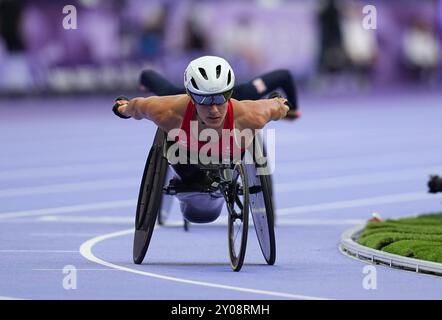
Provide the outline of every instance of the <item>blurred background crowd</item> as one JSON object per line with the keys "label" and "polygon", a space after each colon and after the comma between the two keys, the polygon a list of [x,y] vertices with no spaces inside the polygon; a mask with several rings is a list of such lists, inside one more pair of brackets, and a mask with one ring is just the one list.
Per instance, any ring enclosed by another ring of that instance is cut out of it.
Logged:
{"label": "blurred background crowd", "polygon": [[[379,87],[406,85],[437,87],[442,83],[441,53],[442,39],[442,0],[241,0],[72,0],[68,1],[36,0],[0,0],[0,94],[66,93],[79,92],[111,92],[117,90],[136,90],[140,71],[146,68],[154,69],[176,84],[181,84],[184,68],[192,58],[207,54],[219,55],[227,59],[233,66],[239,81],[247,81],[258,74],[278,68],[288,68],[302,88],[321,91],[361,90]],[[375,6],[377,13],[377,30],[366,30],[361,26],[364,18],[363,7],[367,4]],[[64,5],[74,5],[77,10],[77,29],[63,29],[63,20],[67,15],[62,13]]]}

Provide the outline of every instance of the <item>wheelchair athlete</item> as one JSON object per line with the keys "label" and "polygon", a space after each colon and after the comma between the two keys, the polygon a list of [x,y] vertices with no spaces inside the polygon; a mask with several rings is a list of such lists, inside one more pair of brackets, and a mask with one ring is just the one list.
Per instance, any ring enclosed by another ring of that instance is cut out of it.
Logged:
{"label": "wheelchair athlete", "polygon": [[[290,108],[285,119],[290,120],[294,120],[301,117],[301,113],[298,109],[298,105],[297,92],[295,82],[290,72],[285,69],[279,69],[258,76],[247,82],[234,85],[232,97],[238,100],[258,100],[278,89],[283,90],[290,104]],[[139,81],[141,89],[149,91],[156,95],[161,96],[182,94],[186,92],[184,88],[175,86],[160,74],[154,70],[150,69],[142,70]]]}
{"label": "wheelchair athlete", "polygon": [[[169,134],[177,129],[184,134],[175,137],[175,142],[180,146],[191,150],[193,146],[199,151],[209,143],[216,143],[216,147],[209,150],[218,150],[218,156],[225,158],[226,154],[231,158],[245,150],[253,139],[236,139],[236,131],[250,130],[254,133],[256,129],[261,129],[270,121],[285,118],[290,107],[286,99],[277,97],[272,99],[239,101],[231,98],[235,80],[234,72],[228,62],[222,58],[214,56],[204,56],[190,62],[184,73],[184,83],[187,94],[160,97],[136,98],[129,100],[117,99],[113,109],[114,113],[122,118],[147,119],[155,123],[160,129]],[[204,223],[211,222],[217,219],[221,212],[224,201],[223,196],[209,193],[191,192],[175,194],[180,202],[180,207],[185,219],[195,223]],[[211,182],[198,165],[185,162],[171,165],[177,174],[174,179],[176,183],[181,183],[185,185],[210,184]],[[199,140],[200,134],[205,128],[215,130],[220,139],[207,142]],[[233,131],[233,138],[229,137],[228,143],[223,142],[223,130]],[[190,141],[195,135],[198,139],[196,145]]]}

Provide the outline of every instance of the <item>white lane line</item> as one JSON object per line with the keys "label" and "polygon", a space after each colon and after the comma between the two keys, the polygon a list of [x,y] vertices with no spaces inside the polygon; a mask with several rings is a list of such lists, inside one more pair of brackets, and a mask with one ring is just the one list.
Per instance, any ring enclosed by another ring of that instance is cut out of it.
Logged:
{"label": "white lane line", "polygon": [[129,200],[110,201],[78,205],[47,208],[32,210],[14,211],[10,212],[0,213],[0,220],[5,219],[25,217],[46,215],[57,214],[80,212],[95,211],[112,209],[119,208],[136,208],[137,199],[127,199]]}
{"label": "white lane line", "polygon": [[97,235],[97,233],[30,233],[30,236],[37,237],[92,237]]}
{"label": "white lane line", "polygon": [[129,229],[102,235],[88,240],[80,246],[80,254],[88,260],[95,263],[111,268],[148,277],[180,283],[227,290],[272,296],[292,299],[315,300],[326,300],[327,298],[309,296],[263,290],[240,287],[201,281],[197,281],[188,279],[162,275],[160,274],[133,269],[106,261],[97,257],[93,254],[92,249],[96,244],[110,239],[127,235],[133,234],[133,230]]}
{"label": "white lane line", "polygon": [[0,250],[0,253],[77,253],[80,251],[76,250],[41,250],[35,249],[37,250],[27,249],[7,249],[3,250]]}
{"label": "white lane line", "polygon": [[[96,224],[115,224],[122,225],[126,224],[131,225],[134,223],[134,218],[127,216],[109,216],[105,217],[85,216],[42,216],[37,221],[46,222],[80,223]],[[364,223],[366,221],[362,219],[308,219],[286,218],[277,219],[277,226],[313,225],[352,225]],[[212,227],[227,226],[227,219],[223,216],[214,222],[207,224],[200,225],[196,224],[191,226],[196,228],[203,227]],[[165,227],[183,227],[183,220],[167,220]],[[43,234],[40,236],[69,236],[69,234],[58,234],[49,233]],[[251,220],[249,225],[253,226],[253,221]],[[88,236],[94,236],[97,234],[92,234]],[[79,236],[81,235],[73,234],[75,236]],[[158,225],[159,228],[163,227]],[[85,236],[82,233],[81,236]]]}
{"label": "white lane line", "polygon": [[88,223],[109,224],[133,224],[135,219],[131,216],[72,216],[43,216],[38,218],[39,221],[44,222],[53,222],[76,223]]}
{"label": "white lane line", "polygon": [[0,300],[26,300],[22,298],[10,297],[4,296],[0,296]]}
{"label": "white lane line", "polygon": [[367,220],[359,219],[340,219],[338,218],[334,220],[330,219],[288,219],[280,218],[282,219],[277,218],[276,222],[276,226],[308,226],[331,225],[335,226],[344,225],[354,225],[366,223],[368,219]]}
{"label": "white lane line", "polygon": [[[311,205],[297,206],[277,209],[277,215],[286,215],[313,212],[318,212],[339,209],[343,209],[376,205],[418,201],[436,199],[437,195],[430,194],[423,192],[412,192],[410,193],[401,193],[378,197],[364,198],[340,201],[323,203]],[[0,213],[0,220],[7,219],[34,216],[51,215],[78,212],[95,211],[119,208],[131,208],[135,210],[137,199],[103,202],[80,205],[32,210]],[[47,219],[55,219],[51,217]]]}
{"label": "white lane line", "polygon": [[[275,184],[275,190],[279,193],[297,191],[305,191],[347,187],[391,183],[425,179],[426,175],[442,171],[442,167],[424,167],[404,170],[381,172],[376,172],[368,174],[362,174],[298,181]],[[0,189],[0,198],[18,197],[28,195],[56,194],[72,192],[78,192],[119,189],[133,187],[138,187],[140,183],[140,178],[124,178],[108,179],[49,185],[30,187]]]}
{"label": "white lane line", "polygon": [[361,174],[317,179],[280,183],[275,184],[275,189],[278,193],[281,192],[302,191],[317,190],[367,185],[380,184],[417,180],[425,180],[430,173],[442,172],[442,167],[422,167],[420,168],[416,168],[404,170],[381,172],[375,172],[367,174]]}
{"label": "white lane line", "polygon": [[80,182],[63,184],[56,184],[44,186],[18,188],[0,189],[0,198],[18,197],[28,195],[55,194],[73,192],[80,192],[98,190],[103,190],[120,189],[130,187],[138,187],[140,184],[140,178],[121,178],[119,179],[110,179],[95,181]]}
{"label": "white lane line", "polygon": [[[119,270],[118,270],[110,268],[75,268],[76,271],[121,271]],[[32,269],[32,271],[60,271],[60,272],[64,271],[64,269],[56,268],[45,268],[47,269],[42,268],[40,269]]]}
{"label": "white lane line", "polygon": [[435,199],[435,196],[424,192],[414,192],[410,193],[393,194],[385,196],[365,198],[341,201],[331,202],[318,204],[283,208],[277,210],[277,216],[296,214],[315,212],[319,212],[340,209],[344,209],[371,206],[373,205],[390,204]]}
{"label": "white lane line", "polygon": [[41,177],[66,177],[83,175],[94,174],[130,172],[135,170],[133,168],[142,167],[143,162],[136,161],[131,161],[112,162],[104,162],[89,164],[76,164],[56,166],[48,166],[24,168],[20,169],[15,169],[0,171],[0,181],[8,181],[16,179],[43,178]]}
{"label": "white lane line", "polygon": [[[82,164],[80,163],[73,163],[69,165],[61,165],[30,167],[17,169],[13,169],[0,171],[0,181],[7,181],[23,179],[48,177],[67,177],[92,174],[114,173],[117,172],[122,173],[133,172],[135,168],[140,168],[144,165],[144,161],[134,161],[129,159],[126,161],[99,162]],[[354,156],[352,155],[340,157],[333,157],[310,160],[277,161],[276,165],[277,173],[282,173],[287,174],[292,173],[297,173],[298,167],[304,171],[304,164],[311,166],[312,163],[320,163],[327,162],[329,168],[332,162],[342,166],[344,160],[353,164],[360,164],[366,162],[356,161],[362,159],[371,163],[385,163],[386,158],[392,162],[397,163],[398,157],[404,158],[405,154],[399,154],[395,153],[390,155],[372,155]],[[440,172],[440,167],[433,166],[426,168],[426,174],[436,172]],[[423,167],[416,170],[425,170]]]}
{"label": "white lane line", "polygon": [[[422,166],[422,160],[412,158],[410,153],[395,153],[393,154],[371,154],[356,156],[350,155],[346,157],[336,157],[305,159],[301,159],[297,161],[280,161],[276,163],[275,170],[276,174],[280,173],[303,174],[312,172],[316,173],[321,172],[326,172],[342,170],[348,172],[349,169],[356,170],[379,170],[380,165],[383,168],[387,167],[396,168],[399,162],[403,164],[404,160],[409,158],[407,166]],[[421,152],[419,153],[422,159],[432,159],[432,163],[435,163],[442,158],[440,152],[433,151],[431,152]],[[437,164],[432,166],[437,166]]]}
{"label": "white lane line", "polygon": [[[275,184],[275,191],[280,192],[305,191],[368,185],[391,183],[425,179],[428,174],[442,172],[442,167],[430,166],[432,167],[423,167],[403,170],[380,172],[375,172],[368,174],[362,174],[315,179],[281,183]],[[56,194],[72,192],[78,192],[119,189],[133,187],[138,187],[140,183],[140,178],[133,177],[131,178],[123,178],[107,179],[69,183],[17,188],[0,189],[0,198],[18,197],[28,195]]]}

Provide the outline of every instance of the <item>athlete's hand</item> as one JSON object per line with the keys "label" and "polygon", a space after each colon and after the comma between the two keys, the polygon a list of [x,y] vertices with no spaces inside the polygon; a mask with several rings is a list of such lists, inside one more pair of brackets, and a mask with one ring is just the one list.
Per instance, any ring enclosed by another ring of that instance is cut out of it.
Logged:
{"label": "athlete's hand", "polygon": [[290,110],[289,105],[289,101],[288,103],[287,99],[281,98],[275,98],[279,104],[279,108],[280,116],[278,120],[285,118]]}
{"label": "athlete's hand", "polygon": [[286,120],[288,120],[292,121],[297,119],[301,117],[301,112],[297,110],[294,109],[290,102],[286,99],[282,98],[281,94],[279,92],[275,91],[276,92],[272,92],[269,96],[269,99],[273,99],[274,98],[279,99],[283,99],[285,105],[288,106],[289,109],[283,118]]}
{"label": "athlete's hand", "polygon": [[279,118],[278,118],[274,120],[279,120],[288,116],[290,111],[292,108],[290,103],[287,99],[283,98],[279,92],[275,91],[269,95],[269,99],[275,99],[279,104],[279,110],[278,110],[280,114]]}
{"label": "athlete's hand", "polygon": [[121,118],[126,119],[130,118],[131,117],[128,113],[128,110],[127,110],[129,102],[129,99],[123,96],[119,96],[115,101],[115,103],[112,110],[113,110],[114,114]]}

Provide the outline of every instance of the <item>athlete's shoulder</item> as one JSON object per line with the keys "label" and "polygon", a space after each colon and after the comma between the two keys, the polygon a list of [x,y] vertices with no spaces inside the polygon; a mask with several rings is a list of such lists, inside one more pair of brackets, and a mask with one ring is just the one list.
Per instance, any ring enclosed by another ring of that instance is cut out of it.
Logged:
{"label": "athlete's shoulder", "polygon": [[183,94],[182,95],[164,96],[155,96],[149,97],[153,106],[154,111],[155,115],[152,116],[154,122],[164,130],[168,131],[175,128],[179,128],[180,126],[186,110],[190,99],[187,95]]}
{"label": "athlete's shoulder", "polygon": [[234,112],[235,126],[239,129],[258,129],[262,128],[265,124],[263,113],[260,107],[260,103],[258,101],[250,100],[243,100],[239,101],[231,98]]}
{"label": "athlete's shoulder", "polygon": [[148,98],[152,104],[154,104],[157,106],[169,107],[174,108],[185,108],[190,100],[189,96],[185,94],[178,94],[180,95],[159,96],[152,96]]}

